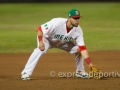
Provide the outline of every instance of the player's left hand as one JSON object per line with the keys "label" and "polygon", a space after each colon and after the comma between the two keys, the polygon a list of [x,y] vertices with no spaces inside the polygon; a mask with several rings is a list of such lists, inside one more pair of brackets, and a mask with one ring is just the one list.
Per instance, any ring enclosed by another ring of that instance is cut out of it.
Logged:
{"label": "player's left hand", "polygon": [[43,50],[44,52],[45,48],[43,41],[40,41],[39,44],[39,48],[42,52]]}

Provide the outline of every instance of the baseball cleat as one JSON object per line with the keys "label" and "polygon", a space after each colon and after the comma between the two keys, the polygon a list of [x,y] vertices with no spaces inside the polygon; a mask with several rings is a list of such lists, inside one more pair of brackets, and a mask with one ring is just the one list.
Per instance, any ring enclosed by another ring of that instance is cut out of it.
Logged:
{"label": "baseball cleat", "polygon": [[30,80],[30,75],[28,75],[28,74],[24,72],[21,77],[22,80]]}
{"label": "baseball cleat", "polygon": [[76,77],[81,78],[89,78],[89,74],[86,72],[77,72],[76,75]]}

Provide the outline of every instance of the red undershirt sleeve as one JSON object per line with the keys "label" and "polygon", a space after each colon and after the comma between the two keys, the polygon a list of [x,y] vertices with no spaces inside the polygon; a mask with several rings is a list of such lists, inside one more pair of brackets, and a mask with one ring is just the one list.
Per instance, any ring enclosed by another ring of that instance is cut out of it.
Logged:
{"label": "red undershirt sleeve", "polygon": [[40,25],[38,28],[39,29],[37,30],[42,32],[42,29]]}
{"label": "red undershirt sleeve", "polygon": [[86,46],[85,45],[83,46],[78,46],[80,51],[86,50]]}
{"label": "red undershirt sleeve", "polygon": [[[42,41],[42,36],[40,34],[38,37],[39,42],[40,41]],[[41,26],[39,26],[37,31],[41,31],[42,33],[42,29]]]}

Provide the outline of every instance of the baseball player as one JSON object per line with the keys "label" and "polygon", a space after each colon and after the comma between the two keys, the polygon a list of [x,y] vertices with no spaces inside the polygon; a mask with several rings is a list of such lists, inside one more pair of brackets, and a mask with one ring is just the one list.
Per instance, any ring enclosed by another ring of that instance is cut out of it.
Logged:
{"label": "baseball player", "polygon": [[33,52],[29,58],[27,64],[26,63],[25,67],[21,73],[22,76],[21,77],[22,80],[29,80],[38,61],[42,56],[42,55],[46,53],[46,51],[50,48],[58,48],[66,51],[70,53],[70,54],[74,54],[76,63],[76,77],[84,78],[88,78],[89,76],[89,75],[86,71],[85,73],[84,64],[84,60],[86,61],[90,68],[92,65],[92,63],[89,55],[84,42],[83,33],[81,27],[79,25],[79,19],[83,16],[80,16],[80,12],[76,9],[73,9],[68,12],[68,18],[54,18],[44,24],[43,24],[38,27],[37,38],[37,47]]}

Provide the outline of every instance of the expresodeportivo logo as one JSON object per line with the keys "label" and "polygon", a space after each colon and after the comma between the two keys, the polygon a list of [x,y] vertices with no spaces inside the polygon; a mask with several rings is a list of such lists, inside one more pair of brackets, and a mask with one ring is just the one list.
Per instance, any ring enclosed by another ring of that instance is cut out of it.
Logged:
{"label": "expresodeportivo logo", "polygon": [[73,41],[73,38],[69,36],[66,36],[57,34],[53,37],[56,39],[63,40],[67,42],[72,41]]}
{"label": "expresodeportivo logo", "polygon": [[[90,72],[89,74],[88,72],[89,78],[93,77],[97,75],[98,77],[99,78],[103,78],[101,77],[106,78],[120,78],[120,73],[115,70],[115,71],[108,72],[94,73],[92,71],[92,76]],[[75,77],[76,77],[75,73],[76,74],[75,72],[60,72],[50,71],[50,77],[61,77],[59,78],[64,77],[68,78]],[[98,74],[99,74],[99,75],[98,76]]]}

